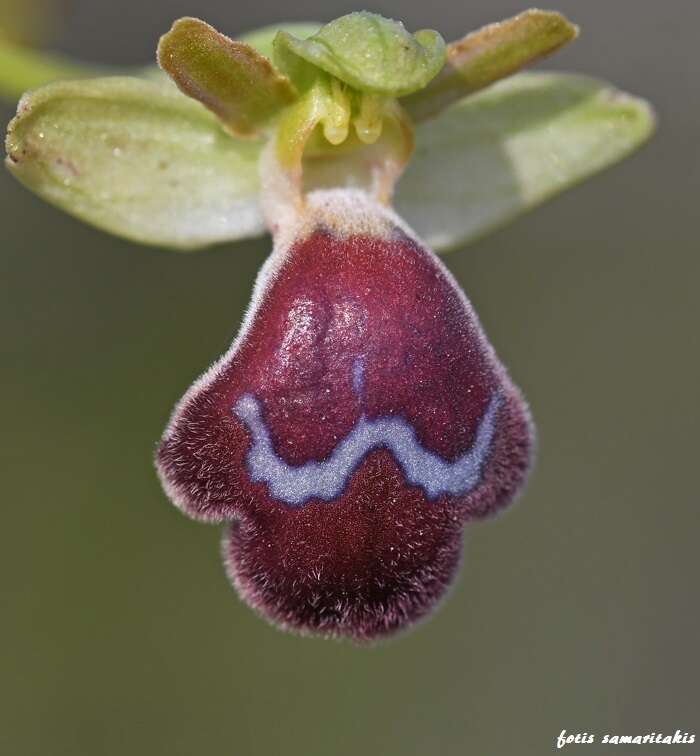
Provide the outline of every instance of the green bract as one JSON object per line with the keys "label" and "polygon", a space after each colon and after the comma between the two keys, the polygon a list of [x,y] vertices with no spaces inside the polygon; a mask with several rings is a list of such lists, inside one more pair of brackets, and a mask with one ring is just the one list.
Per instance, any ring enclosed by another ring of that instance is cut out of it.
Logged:
{"label": "green bract", "polygon": [[425,87],[443,66],[446,58],[446,44],[436,31],[422,30],[410,35],[401,23],[385,19],[373,13],[361,12],[344,16],[324,26],[309,39],[300,39],[285,31],[280,31],[274,42],[277,63],[284,65],[284,52],[290,52],[360,91],[394,97],[406,95]]}
{"label": "green bract", "polygon": [[[407,33],[401,24],[367,13],[350,14],[323,27],[313,23],[264,28],[235,42],[198,19],[180,19],[161,41],[158,59],[185,95],[154,67],[135,69],[132,76],[89,78],[92,70],[0,42],[0,94],[12,94],[19,86],[38,87],[23,97],[7,134],[7,167],[25,186],[68,212],[100,228],[137,241],[181,250],[263,234],[267,228],[261,207],[260,157],[267,142],[274,138],[281,167],[299,187],[332,186],[377,185],[376,166],[389,165],[383,184],[387,199],[415,141],[415,154],[395,189],[394,204],[410,225],[435,249],[444,250],[471,241],[628,154],[651,134],[655,120],[648,105],[601,82],[567,74],[520,74],[490,85],[574,38],[578,30],[556,12],[531,11],[485,28],[447,46],[435,32]],[[75,79],[40,85],[59,77]]]}

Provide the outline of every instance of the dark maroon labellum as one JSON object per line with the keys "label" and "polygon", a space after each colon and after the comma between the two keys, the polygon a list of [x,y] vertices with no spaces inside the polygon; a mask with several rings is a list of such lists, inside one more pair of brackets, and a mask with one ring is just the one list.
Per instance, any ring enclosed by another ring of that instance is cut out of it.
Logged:
{"label": "dark maroon labellum", "polygon": [[281,240],[260,275],[249,314],[232,349],[191,388],[177,408],[158,451],[157,464],[164,486],[177,505],[195,519],[230,522],[223,548],[229,575],[245,600],[274,623],[298,631],[368,640],[392,633],[425,615],[443,594],[459,563],[463,525],[467,520],[491,514],[510,501],[523,482],[530,462],[532,432],[527,408],[492,350],[468,301],[439,260],[413,238],[397,217],[358,193],[337,190],[310,195],[304,219]]}

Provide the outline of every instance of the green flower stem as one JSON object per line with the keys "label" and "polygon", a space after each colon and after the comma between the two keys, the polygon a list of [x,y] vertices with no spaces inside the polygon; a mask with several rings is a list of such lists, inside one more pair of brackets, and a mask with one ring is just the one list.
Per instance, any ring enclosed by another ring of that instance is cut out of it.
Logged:
{"label": "green flower stem", "polygon": [[0,96],[10,99],[17,100],[25,91],[34,89],[51,81],[87,78],[105,75],[107,68],[81,66],[60,56],[37,52],[5,40],[0,40]]}

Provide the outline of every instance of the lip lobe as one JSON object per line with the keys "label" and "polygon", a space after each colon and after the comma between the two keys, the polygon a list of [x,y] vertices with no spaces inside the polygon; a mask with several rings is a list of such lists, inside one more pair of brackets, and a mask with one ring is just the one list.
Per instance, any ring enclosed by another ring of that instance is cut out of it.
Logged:
{"label": "lip lobe", "polygon": [[223,547],[228,573],[244,599],[270,621],[295,631],[368,640],[389,634],[424,616],[443,594],[459,563],[462,527],[467,520],[488,515],[508,503],[524,482],[531,457],[532,429],[526,405],[493,352],[470,305],[447,270],[433,254],[418,243],[391,212],[365,201],[340,230],[326,221],[335,199],[328,191],[308,224],[287,244],[277,248],[260,277],[251,311],[233,348],[191,388],[177,407],[157,453],[157,466],[167,492],[180,508],[195,519],[230,522]]}

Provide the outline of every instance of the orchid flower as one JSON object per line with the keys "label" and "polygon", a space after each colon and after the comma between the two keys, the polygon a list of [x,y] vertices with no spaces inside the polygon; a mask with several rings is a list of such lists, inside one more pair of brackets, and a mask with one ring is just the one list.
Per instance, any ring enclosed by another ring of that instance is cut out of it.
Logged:
{"label": "orchid flower", "polygon": [[469,301],[435,253],[460,248],[628,154],[651,134],[655,121],[648,104],[594,79],[572,74],[519,72],[574,39],[578,30],[559,13],[531,10],[447,44],[435,30],[407,31],[402,24],[364,11],[328,22],[274,26],[231,39],[197,18],[180,18],[159,41],[158,68],[95,73],[72,62],[43,58],[7,44],[0,48],[0,91],[10,96],[29,86],[7,131],[7,167],[17,179],[41,197],[99,228],[141,243],[185,251],[271,233],[273,250],[260,272],[248,311],[232,347],[195,381],[176,407],[156,453],[156,468],[170,500],[193,519],[224,524],[223,554],[228,574],[242,598],[269,621],[296,632],[369,641],[390,635],[430,613],[456,574],[465,523],[499,512],[521,490],[532,462],[534,431],[527,405],[493,350]]}

